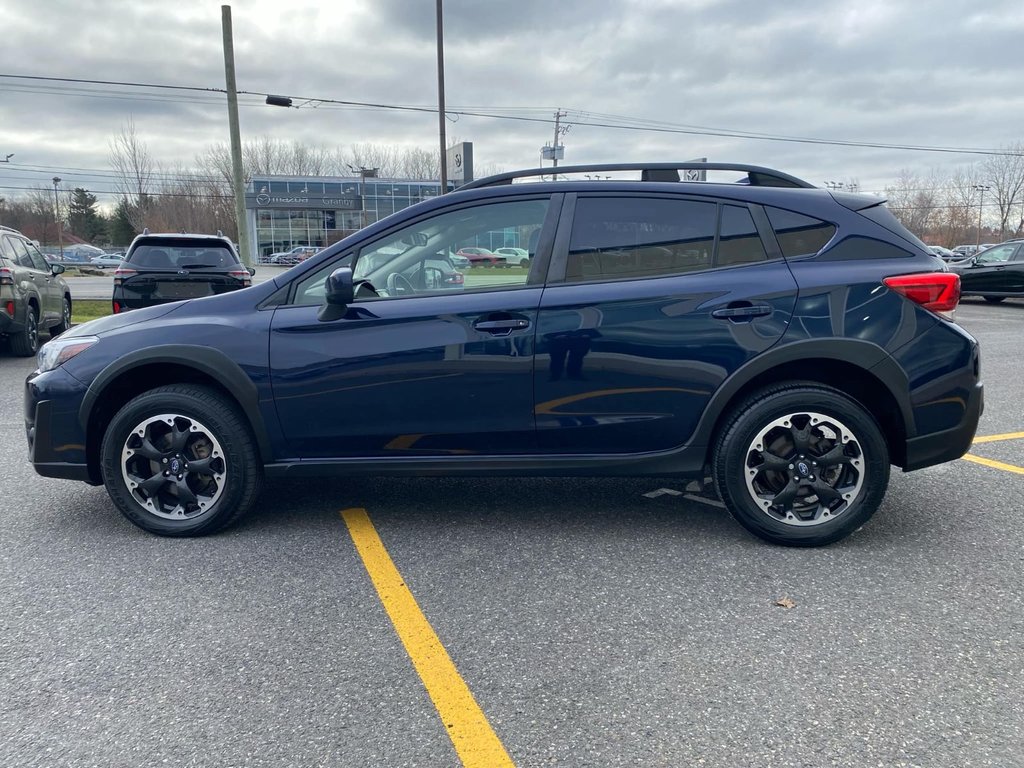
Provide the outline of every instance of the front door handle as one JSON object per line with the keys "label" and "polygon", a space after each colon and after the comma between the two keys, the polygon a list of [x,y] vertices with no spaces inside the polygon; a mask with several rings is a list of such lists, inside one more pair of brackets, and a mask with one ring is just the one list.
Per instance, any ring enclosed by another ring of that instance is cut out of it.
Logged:
{"label": "front door handle", "polygon": [[479,320],[473,323],[473,327],[477,330],[489,333],[493,335],[510,335],[513,330],[521,330],[530,327],[530,321],[524,318],[504,318],[506,319],[486,320]]}
{"label": "front door handle", "polygon": [[711,312],[712,317],[718,319],[725,319],[737,322],[748,321],[756,317],[768,316],[773,312],[772,307],[766,304],[751,304],[747,302],[736,303],[724,308],[716,309]]}

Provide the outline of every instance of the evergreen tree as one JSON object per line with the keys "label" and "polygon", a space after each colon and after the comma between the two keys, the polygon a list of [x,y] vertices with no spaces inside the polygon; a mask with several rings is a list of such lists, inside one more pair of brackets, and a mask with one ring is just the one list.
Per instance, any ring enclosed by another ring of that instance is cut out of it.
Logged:
{"label": "evergreen tree", "polygon": [[72,233],[90,242],[94,241],[105,233],[105,222],[96,210],[97,197],[83,188],[75,188],[71,197],[68,212],[68,227]]}
{"label": "evergreen tree", "polygon": [[124,198],[120,199],[109,221],[108,228],[110,241],[117,246],[128,246],[137,233],[132,224],[132,218],[134,214],[133,206]]}

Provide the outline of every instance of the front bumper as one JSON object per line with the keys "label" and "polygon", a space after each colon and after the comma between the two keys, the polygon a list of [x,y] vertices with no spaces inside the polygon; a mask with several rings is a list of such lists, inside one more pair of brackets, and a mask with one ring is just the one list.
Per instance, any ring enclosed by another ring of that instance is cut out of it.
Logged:
{"label": "front bumper", "polygon": [[86,387],[60,368],[44,373],[35,372],[27,378],[24,400],[24,412],[29,459],[37,473],[46,477],[83,481],[93,485],[102,484],[97,472],[90,472],[87,456],[85,431],[78,419],[78,408]]}

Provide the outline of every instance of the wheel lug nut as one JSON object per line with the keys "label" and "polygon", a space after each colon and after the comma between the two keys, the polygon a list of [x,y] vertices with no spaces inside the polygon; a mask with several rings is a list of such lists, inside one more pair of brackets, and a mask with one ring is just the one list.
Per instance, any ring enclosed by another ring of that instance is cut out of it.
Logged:
{"label": "wheel lug nut", "polygon": [[791,470],[793,470],[795,468],[794,465],[795,464],[789,464],[788,468]]}
{"label": "wheel lug nut", "polygon": [[162,459],[162,461],[164,464],[168,463],[168,459],[166,457]]}

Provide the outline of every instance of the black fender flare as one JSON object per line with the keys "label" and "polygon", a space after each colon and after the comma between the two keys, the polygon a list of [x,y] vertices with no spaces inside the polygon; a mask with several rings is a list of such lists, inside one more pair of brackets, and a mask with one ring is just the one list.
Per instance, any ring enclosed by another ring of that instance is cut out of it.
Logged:
{"label": "black fender flare", "polygon": [[237,363],[218,350],[204,346],[172,344],[155,346],[137,350],[115,360],[95,376],[83,398],[79,411],[79,419],[83,432],[87,430],[89,419],[97,403],[110,383],[131,370],[155,363],[170,363],[194,369],[217,381],[240,404],[242,412],[256,439],[259,452],[264,463],[270,461],[272,454],[269,437],[259,409],[259,395],[256,385]]}
{"label": "black fender flare", "polygon": [[881,382],[892,396],[899,408],[907,439],[917,435],[906,374],[886,350],[871,342],[855,339],[809,339],[782,344],[762,353],[735,371],[716,391],[709,402],[689,442],[693,446],[708,446],[720,418],[737,393],[761,375],[781,365],[811,358],[826,359],[854,365]]}

